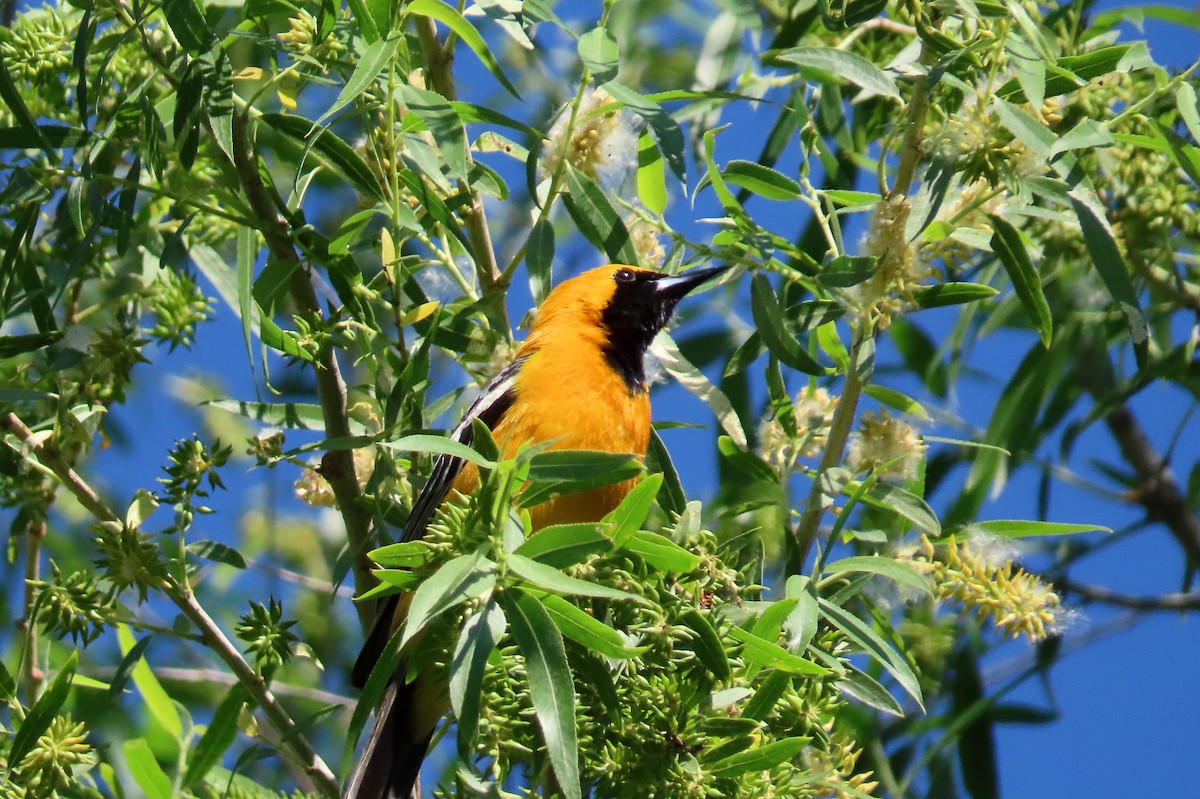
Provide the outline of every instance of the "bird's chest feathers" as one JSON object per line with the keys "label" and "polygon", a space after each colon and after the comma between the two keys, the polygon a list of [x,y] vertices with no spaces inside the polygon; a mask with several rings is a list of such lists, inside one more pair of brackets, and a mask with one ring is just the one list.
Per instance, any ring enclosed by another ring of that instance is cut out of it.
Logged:
{"label": "bird's chest feathers", "polygon": [[522,368],[515,387],[521,401],[515,403],[506,424],[514,439],[538,442],[555,440],[555,449],[584,449],[645,454],[649,434],[649,399],[646,390],[632,392],[619,374],[612,369],[598,343],[583,336],[564,337],[531,353]]}

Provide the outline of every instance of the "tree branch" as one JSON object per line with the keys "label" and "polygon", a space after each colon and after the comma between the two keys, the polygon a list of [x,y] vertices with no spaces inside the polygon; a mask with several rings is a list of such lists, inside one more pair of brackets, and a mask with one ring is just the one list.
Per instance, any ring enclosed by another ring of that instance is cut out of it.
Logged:
{"label": "tree branch", "polygon": [[[340,796],[340,786],[330,770],[279,703],[264,680],[242,656],[234,644],[199,604],[190,590],[167,577],[160,587],[176,606],[198,629],[207,647],[216,653],[246,689],[271,722],[281,733],[281,750],[296,760],[323,794],[335,799]],[[54,451],[40,442],[37,436],[12,412],[0,419],[0,429],[14,434],[40,465],[51,471],[88,511],[100,521],[122,523],[121,519],[78,474]]]}
{"label": "tree branch", "polygon": [[1156,596],[1136,596],[1119,593],[1100,586],[1072,582],[1065,580],[1059,580],[1054,583],[1065,594],[1075,594],[1085,602],[1096,602],[1141,611],[1177,611],[1200,610],[1200,592],[1180,593],[1173,593]]}
{"label": "tree branch", "polygon": [[[292,242],[287,221],[279,214],[259,172],[259,163],[251,144],[245,111],[235,111],[233,119],[234,140],[233,165],[251,208],[260,222],[260,228],[272,257],[296,265],[291,277],[290,294],[300,313],[320,317],[321,310],[307,265],[303,263]],[[366,553],[370,548],[371,514],[359,504],[361,493],[354,465],[353,450],[328,450],[321,460],[320,473],[330,484],[346,528],[348,543],[354,555],[353,567],[357,592],[362,593],[375,585]],[[327,438],[350,437],[346,387],[332,345],[322,348],[315,361],[316,384]],[[370,607],[356,607],[364,630],[373,620]]]}

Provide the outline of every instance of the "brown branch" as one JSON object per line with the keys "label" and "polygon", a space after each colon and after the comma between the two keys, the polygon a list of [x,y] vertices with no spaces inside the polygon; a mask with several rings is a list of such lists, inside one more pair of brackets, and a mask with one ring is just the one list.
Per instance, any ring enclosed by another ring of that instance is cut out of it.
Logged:
{"label": "brown branch", "polygon": [[1141,611],[1177,611],[1200,610],[1200,592],[1173,593],[1156,596],[1136,596],[1119,593],[1100,586],[1072,582],[1060,579],[1055,585],[1065,594],[1075,594],[1085,602],[1096,602]]}
{"label": "brown branch", "polygon": [[1123,403],[1105,417],[1106,424],[1116,440],[1124,458],[1133,467],[1141,485],[1130,497],[1143,506],[1150,518],[1162,522],[1176,539],[1194,567],[1200,567],[1200,521],[1190,507],[1168,463],[1154,448],[1137,419],[1127,405]]}
{"label": "brown branch", "polygon": [[[231,687],[239,682],[236,677],[227,672],[208,668],[185,668],[156,666],[153,673],[161,682],[188,685],[201,683]],[[329,691],[293,685],[276,680],[272,684],[272,691],[275,695],[309,701],[323,705],[335,705],[352,710],[357,705],[357,700]],[[99,679],[109,679],[115,674],[116,668],[99,669],[95,676]]]}
{"label": "brown branch", "polygon": [[[476,272],[485,296],[503,289],[504,277],[496,258],[481,194],[475,191],[464,181],[459,180],[457,189],[469,196],[469,203],[461,213],[474,256]],[[414,22],[426,66],[426,71],[431,87],[449,101],[457,100],[457,95],[452,70],[454,56],[452,48],[444,47],[437,35],[436,24],[432,18],[417,15]],[[495,318],[504,324],[503,333],[508,336],[507,317],[503,302],[498,302],[493,310],[499,315]],[[472,155],[468,147],[466,155],[468,169],[472,163]]]}
{"label": "brown branch", "polygon": [[[260,223],[260,229],[272,257],[294,265],[289,293],[301,314],[319,317],[321,312],[309,269],[302,261],[292,242],[288,222],[280,215],[264,183],[258,159],[253,151],[245,111],[235,111],[233,119],[234,145],[234,167],[250,206]],[[321,460],[320,473],[329,482],[345,525],[349,545],[354,554],[353,566],[356,590],[360,593],[375,585],[366,554],[370,547],[371,515],[360,503],[361,494],[351,449],[327,451]],[[350,437],[351,433],[348,414],[346,389],[332,345],[322,348],[315,361],[315,372],[318,396],[328,438]],[[364,629],[373,622],[371,608],[363,606],[357,608]]]}
{"label": "brown branch", "polygon": [[[297,762],[312,779],[316,788],[328,797],[340,797],[340,786],[330,770],[279,703],[264,680],[242,656],[234,644],[200,605],[191,591],[168,577],[159,587],[199,631],[206,646],[219,656],[282,735],[281,750]],[[13,433],[43,467],[49,469],[90,513],[100,521],[122,523],[121,519],[75,471],[54,451],[37,440],[35,434],[12,412],[0,419],[0,429]]]}

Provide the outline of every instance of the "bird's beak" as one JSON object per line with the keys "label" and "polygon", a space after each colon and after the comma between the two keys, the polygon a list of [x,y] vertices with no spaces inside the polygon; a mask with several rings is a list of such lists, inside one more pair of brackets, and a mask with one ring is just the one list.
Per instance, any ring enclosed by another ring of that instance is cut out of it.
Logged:
{"label": "bird's beak", "polygon": [[715,267],[696,269],[677,275],[664,277],[654,281],[654,293],[658,298],[672,302],[676,302],[693,290],[711,278],[719,275],[730,269],[732,265],[723,265]]}

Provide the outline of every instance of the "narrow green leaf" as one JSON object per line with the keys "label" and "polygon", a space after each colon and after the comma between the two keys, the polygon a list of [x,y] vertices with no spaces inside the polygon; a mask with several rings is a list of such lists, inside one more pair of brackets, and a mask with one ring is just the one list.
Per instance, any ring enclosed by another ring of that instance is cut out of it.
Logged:
{"label": "narrow green leaf", "polygon": [[904,657],[900,654],[865,622],[845,609],[830,602],[823,598],[819,598],[818,602],[823,615],[843,632],[856,646],[876,660],[892,675],[906,692],[923,708],[923,701],[919,682]]}
{"label": "narrow green leaf", "polygon": [[925,420],[930,418],[929,414],[920,403],[903,393],[887,387],[872,383],[864,387],[864,393],[881,403],[906,414]]}
{"label": "narrow green leaf", "polygon": [[0,700],[7,702],[15,696],[16,688],[16,682],[1,660],[0,663]]}
{"label": "narrow green leaf", "polygon": [[637,555],[648,564],[662,571],[685,574],[694,570],[704,561],[702,557],[684,548],[670,539],[656,533],[640,530],[635,532],[621,545],[622,549]]}
{"label": "narrow green leaf", "polygon": [[582,562],[591,555],[609,551],[612,547],[612,540],[600,532],[598,525],[594,523],[552,525],[542,529],[528,539],[516,549],[515,553],[552,567],[561,568]]}
{"label": "narrow green leaf", "polygon": [[53,164],[59,160],[51,145],[46,139],[43,132],[25,103],[13,81],[7,65],[6,59],[0,59],[0,96],[11,111],[15,122],[48,156]]}
{"label": "narrow green leaf", "polygon": [[603,531],[616,546],[621,547],[638,531],[650,512],[663,479],[661,473],[643,478],[603,520]]}
{"label": "narrow green leaf", "polygon": [[733,160],[728,162],[721,171],[724,178],[727,182],[746,189],[767,199],[784,201],[799,198],[802,192],[799,184],[774,169],[752,162],[741,160]]}
{"label": "narrow green leaf", "polygon": [[405,12],[428,17],[440,21],[453,31],[474,53],[494,77],[517,99],[521,99],[516,89],[504,74],[499,64],[481,35],[462,15],[453,5],[449,5],[439,0],[412,0],[405,7]]}
{"label": "narrow green leaf", "polygon": [[167,23],[179,44],[191,55],[197,55],[209,48],[210,44],[215,38],[215,34],[208,24],[203,12],[194,0],[167,0],[162,4]]}
{"label": "narrow green leaf", "polygon": [[[395,35],[369,43],[360,56],[353,72],[336,99],[313,124],[313,128],[318,128],[327,120],[332,118],[345,107],[360,97],[391,62],[400,42],[400,37]],[[409,3],[410,10],[417,3]]]}
{"label": "narrow green leaf", "polygon": [[566,167],[568,192],[562,198],[572,218],[585,237],[608,256],[613,263],[638,265],[637,253],[626,227],[602,189],[589,178],[568,163]]}
{"label": "narrow green leaf", "polygon": [[187,770],[183,782],[184,787],[192,787],[201,782],[209,771],[220,763],[224,755],[236,739],[239,714],[249,698],[245,689],[239,684],[232,687],[218,706],[205,731],[190,753]]}
{"label": "narrow green leaf", "polygon": [[646,600],[633,594],[604,585],[569,576],[555,567],[539,562],[513,552],[506,562],[511,572],[531,584],[543,590],[560,594],[628,601],[646,605]]}
{"label": "narrow green leaf", "polygon": [[989,215],[994,232],[991,238],[991,247],[1004,266],[1013,284],[1016,293],[1038,332],[1044,346],[1049,347],[1052,337],[1052,321],[1051,312],[1043,291],[1040,276],[1031,261],[1020,234],[1012,224],[998,215]]}
{"label": "narrow green leaf", "polygon": [[1064,152],[1079,149],[1089,149],[1112,146],[1115,142],[1113,135],[1107,126],[1096,120],[1084,119],[1054,143],[1049,154],[1051,159]]}
{"label": "narrow green leaf", "polygon": [[889,557],[881,556],[851,556],[826,565],[822,572],[826,574],[836,574],[848,572],[864,572],[882,575],[901,585],[905,585],[932,596],[932,590],[926,577],[910,565]]}
{"label": "narrow green leaf", "polygon": [[863,498],[863,500],[876,507],[891,511],[909,520],[932,537],[938,537],[941,533],[941,526],[935,514],[926,502],[920,497],[898,486],[877,481]]}
{"label": "narrow green leaf", "polygon": [[389,544],[376,548],[368,553],[368,558],[377,565],[388,568],[417,569],[429,564],[433,559],[436,552],[423,540],[414,540]]}
{"label": "narrow green leaf", "polygon": [[[715,148],[715,135],[726,128],[722,127],[706,131],[703,136],[703,142],[706,172],[706,178],[711,184],[718,199],[728,214],[735,215],[744,215],[744,210],[728,187],[714,160]],[[697,189],[697,194],[704,184],[703,179]]]}
{"label": "narrow green leaf", "polygon": [[465,754],[473,751],[479,725],[484,673],[490,655],[507,628],[507,621],[495,598],[489,595],[486,603],[477,611],[469,616],[464,623],[458,639],[450,666],[449,692],[457,723],[460,752]]}
{"label": "narrow green leaf", "polygon": [[513,637],[525,658],[531,698],[555,775],[566,799],[582,799],[583,795],[580,780],[578,743],[575,712],[576,698],[573,679],[566,656],[561,634],[544,608],[534,597],[517,589],[504,591],[501,599]]}
{"label": "narrow green leaf", "polygon": [[619,65],[619,46],[607,28],[602,25],[580,36],[578,43],[578,54],[597,85],[604,85],[616,77]]}
{"label": "narrow green leaf", "polygon": [[663,482],[656,497],[661,508],[668,514],[682,514],[687,504],[687,498],[672,459],[656,429],[652,429],[646,457],[646,465],[649,472],[663,475]]}
{"label": "narrow green leaf", "polygon": [[827,372],[799,344],[786,328],[784,319],[774,292],[764,274],[755,274],[751,284],[751,308],[757,331],[770,352],[778,358],[780,362],[792,368],[805,373],[819,376]]}
{"label": "narrow green leaf", "polygon": [[847,51],[832,48],[803,46],[769,54],[770,61],[789,63],[802,68],[815,69],[833,76],[840,81],[845,80],[876,94],[897,99],[901,99],[896,83],[889,75],[863,56]]}
{"label": "narrow green leaf", "polygon": [[[149,712],[162,727],[180,743],[183,737],[183,723],[174,702],[153,673],[143,656],[134,664],[131,671],[132,678]],[[122,624],[117,627],[118,644],[123,655],[132,650],[136,643],[133,633],[127,625]]]}
{"label": "narrow green leaf", "polygon": [[728,633],[729,637],[743,644],[742,657],[747,661],[765,667],[792,674],[815,676],[828,674],[829,670],[797,655],[776,644],[739,627],[732,627]]}
{"label": "narrow green leaf", "polygon": [[768,671],[767,676],[758,687],[743,711],[743,717],[761,721],[766,719],[792,680],[792,675],[779,671]]}
{"label": "narrow green leaf", "polygon": [[535,305],[540,305],[550,291],[552,267],[555,250],[555,239],[553,226],[549,219],[542,217],[535,224],[530,233],[525,256],[529,277],[530,289]]}
{"label": "narrow green leaf", "polygon": [[1197,103],[1197,92],[1190,81],[1183,81],[1176,91],[1176,99],[1177,107],[1190,135],[1195,142],[1200,142],[1200,110]]}
{"label": "narrow green leaf", "polygon": [[1141,310],[1128,267],[1125,263],[1111,229],[1099,208],[1099,202],[1090,191],[1084,193],[1080,186],[1070,192],[1071,202],[1078,218],[1085,242],[1097,271],[1117,306],[1125,316],[1139,361],[1144,361],[1149,332],[1146,321]]}
{"label": "narrow green leaf", "polygon": [[468,143],[465,128],[458,114],[448,101],[436,92],[401,84],[398,89],[403,102],[424,124],[436,142],[453,178],[466,181],[469,173]]}
{"label": "narrow green leaf", "polygon": [[111,680],[108,692],[107,699],[110,703],[118,701],[128,683],[133,668],[141,659],[152,638],[152,634],[147,634],[136,642],[123,656]]}
{"label": "narrow green leaf", "polygon": [[1052,149],[1056,145],[1057,137],[1044,124],[1023,109],[997,96],[995,106],[1002,125],[1007,129],[1039,159],[1048,160]]}
{"label": "narrow green leaf", "polygon": [[299,142],[326,162],[337,175],[343,177],[365,196],[377,201],[384,200],[384,192],[375,173],[352,147],[327,128],[315,130],[316,124],[302,117],[268,112],[260,117],[261,122],[277,132]]}
{"label": "narrow green leaf", "polygon": [[414,592],[400,642],[400,649],[424,628],[428,622],[444,611],[491,590],[496,583],[496,564],[484,557],[481,550],[474,553],[457,557],[443,565]]}
{"label": "narrow green leaf", "polygon": [[647,647],[630,646],[620,632],[598,620],[591,615],[559,596],[550,595],[542,598],[542,605],[563,635],[574,640],[590,650],[608,658],[619,659],[630,659],[646,651]]}
{"label": "narrow green leaf", "polygon": [[14,735],[7,755],[10,763],[20,763],[25,756],[34,746],[40,737],[50,726],[69,693],[77,666],[78,653],[73,650],[67,660],[60,669],[51,683],[25,715]]}
{"label": "narrow green leaf", "polygon": [[980,284],[960,282],[954,282],[916,289],[913,293],[913,298],[917,306],[922,309],[941,307],[989,299],[1000,293],[995,288]]}
{"label": "narrow green leaf", "polygon": [[451,455],[484,468],[490,469],[495,467],[496,463],[484,457],[473,449],[449,438],[443,436],[424,434],[415,434],[388,441],[376,442],[382,446],[394,450]]}
{"label": "narrow green leaf", "polygon": [[610,81],[604,85],[605,91],[627,109],[641,117],[647,124],[649,132],[673,173],[686,190],[688,180],[685,154],[685,137],[679,123],[654,100],[616,81]]}
{"label": "narrow green leaf", "polygon": [[1025,520],[989,520],[973,523],[972,526],[992,535],[1008,538],[1021,538],[1034,536],[1063,535],[1091,532],[1099,532],[1112,533],[1111,528],[1099,525]]}
{"label": "narrow green leaf", "polygon": [[58,332],[49,296],[38,270],[28,256],[28,240],[32,236],[40,212],[36,205],[31,204],[21,212],[16,222],[3,258],[0,274],[8,273],[8,269],[15,269],[25,293],[25,297],[40,334],[51,335]]}
{"label": "narrow green leaf", "polygon": [[145,799],[172,799],[172,782],[157,761],[147,741],[143,737],[124,741],[122,750],[129,773]]}
{"label": "narrow green leaf", "polygon": [[809,736],[784,738],[731,755],[709,765],[706,769],[707,773],[716,778],[729,778],[750,772],[765,771],[796,757],[813,741]]}
{"label": "narrow green leaf", "polygon": [[210,540],[200,540],[188,544],[186,548],[189,553],[205,559],[229,565],[239,569],[245,569],[247,565],[243,556],[235,549],[224,544]]}
{"label": "narrow green leaf", "polygon": [[656,215],[661,216],[665,210],[667,201],[664,164],[660,150],[648,134],[643,134],[639,139],[637,182],[638,200],[650,211]]}
{"label": "narrow green leaf", "polygon": [[725,681],[730,678],[731,668],[723,645],[715,629],[704,614],[694,608],[680,615],[679,621],[695,634],[691,641],[690,647],[699,661],[712,675],[718,681]]}
{"label": "narrow green leaf", "polygon": [[893,696],[874,678],[848,664],[845,673],[837,682],[837,687],[844,693],[871,707],[889,715],[903,717],[903,709]]}
{"label": "narrow green leaf", "polygon": [[726,394],[706,377],[700,369],[686,359],[673,338],[665,331],[660,331],[655,337],[651,345],[651,351],[668,374],[707,406],[717,420],[721,428],[737,446],[744,449],[748,446],[748,439],[736,410]]}

